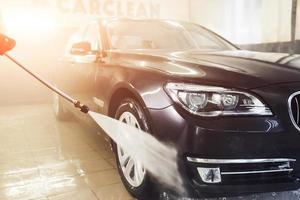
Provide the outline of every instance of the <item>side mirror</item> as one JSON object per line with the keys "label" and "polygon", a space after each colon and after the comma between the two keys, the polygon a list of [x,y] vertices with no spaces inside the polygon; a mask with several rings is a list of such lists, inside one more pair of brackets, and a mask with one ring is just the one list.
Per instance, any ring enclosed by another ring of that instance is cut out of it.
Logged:
{"label": "side mirror", "polygon": [[71,52],[69,53],[76,55],[85,55],[92,54],[92,52],[91,43],[87,42],[81,42],[73,44],[72,49],[71,47]]}

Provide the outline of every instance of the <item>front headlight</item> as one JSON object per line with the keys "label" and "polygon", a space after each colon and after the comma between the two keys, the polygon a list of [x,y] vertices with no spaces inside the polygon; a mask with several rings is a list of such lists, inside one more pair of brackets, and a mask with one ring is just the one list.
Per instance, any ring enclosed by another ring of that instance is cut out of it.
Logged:
{"label": "front headlight", "polygon": [[177,83],[168,83],[165,87],[168,93],[174,101],[181,105],[184,109],[195,115],[208,117],[223,116],[246,115],[259,115],[268,116],[273,115],[270,109],[261,101],[256,97],[248,93],[220,87],[208,86],[195,85],[191,84]]}

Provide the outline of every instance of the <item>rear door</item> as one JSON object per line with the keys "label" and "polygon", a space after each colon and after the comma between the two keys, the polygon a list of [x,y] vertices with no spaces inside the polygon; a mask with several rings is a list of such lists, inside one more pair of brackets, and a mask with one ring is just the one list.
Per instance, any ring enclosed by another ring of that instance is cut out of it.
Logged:
{"label": "rear door", "polygon": [[94,102],[94,95],[96,88],[96,80],[97,70],[100,66],[99,59],[99,51],[101,47],[99,25],[96,21],[89,24],[86,29],[81,42],[89,42],[91,45],[91,51],[89,54],[80,56],[75,56],[74,59],[73,67],[76,72],[76,76],[81,78],[74,84],[78,87],[76,91],[75,97],[88,106],[92,111],[96,111],[97,108]]}
{"label": "rear door", "polygon": [[[74,98],[78,100],[82,103],[88,106],[92,111],[96,111],[97,107],[94,100],[94,96],[96,84],[95,85],[96,79],[97,70],[100,64],[98,60],[99,54],[99,50],[101,45],[99,27],[98,22],[95,21],[89,24],[80,30],[78,34],[74,35],[69,44],[65,56],[61,59],[57,74],[60,76],[59,81],[56,81],[57,85],[65,91]],[[91,47],[91,51],[84,54],[72,53],[72,47],[76,44],[82,43],[83,42],[88,42]],[[85,117],[78,112],[75,112],[79,118]],[[70,110],[76,111],[73,106]],[[67,104],[68,106],[72,106],[71,104]]]}

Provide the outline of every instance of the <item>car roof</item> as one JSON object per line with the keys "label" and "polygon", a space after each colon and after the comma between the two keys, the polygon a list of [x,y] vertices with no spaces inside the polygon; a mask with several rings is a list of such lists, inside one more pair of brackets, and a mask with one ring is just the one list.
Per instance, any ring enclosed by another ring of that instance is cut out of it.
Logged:
{"label": "car roof", "polygon": [[146,22],[163,22],[170,21],[180,23],[192,23],[190,22],[180,20],[164,19],[143,19],[137,18],[121,17],[111,17],[107,18],[105,17],[101,17],[96,20],[100,23],[101,23],[117,21],[124,22],[129,21]]}

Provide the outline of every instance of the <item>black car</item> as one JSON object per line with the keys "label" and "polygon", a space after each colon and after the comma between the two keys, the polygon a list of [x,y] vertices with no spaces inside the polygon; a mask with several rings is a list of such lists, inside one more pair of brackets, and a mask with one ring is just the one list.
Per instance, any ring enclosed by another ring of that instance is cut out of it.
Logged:
{"label": "black car", "polygon": [[[241,50],[215,33],[197,24],[166,20],[143,20],[121,19],[109,20],[101,19],[92,22],[83,28],[72,38],[65,54],[60,61],[55,78],[55,84],[86,104],[92,110],[117,119],[148,132],[161,141],[174,145],[178,151],[180,171],[184,177],[185,185],[191,196],[214,196],[273,191],[294,190],[299,188],[300,166],[300,56],[287,54],[254,52]],[[113,145],[121,178],[128,191],[135,197],[141,198],[152,194],[155,182],[139,162],[132,159],[117,145]],[[56,96],[54,103],[57,117],[63,119],[73,109]]]}

